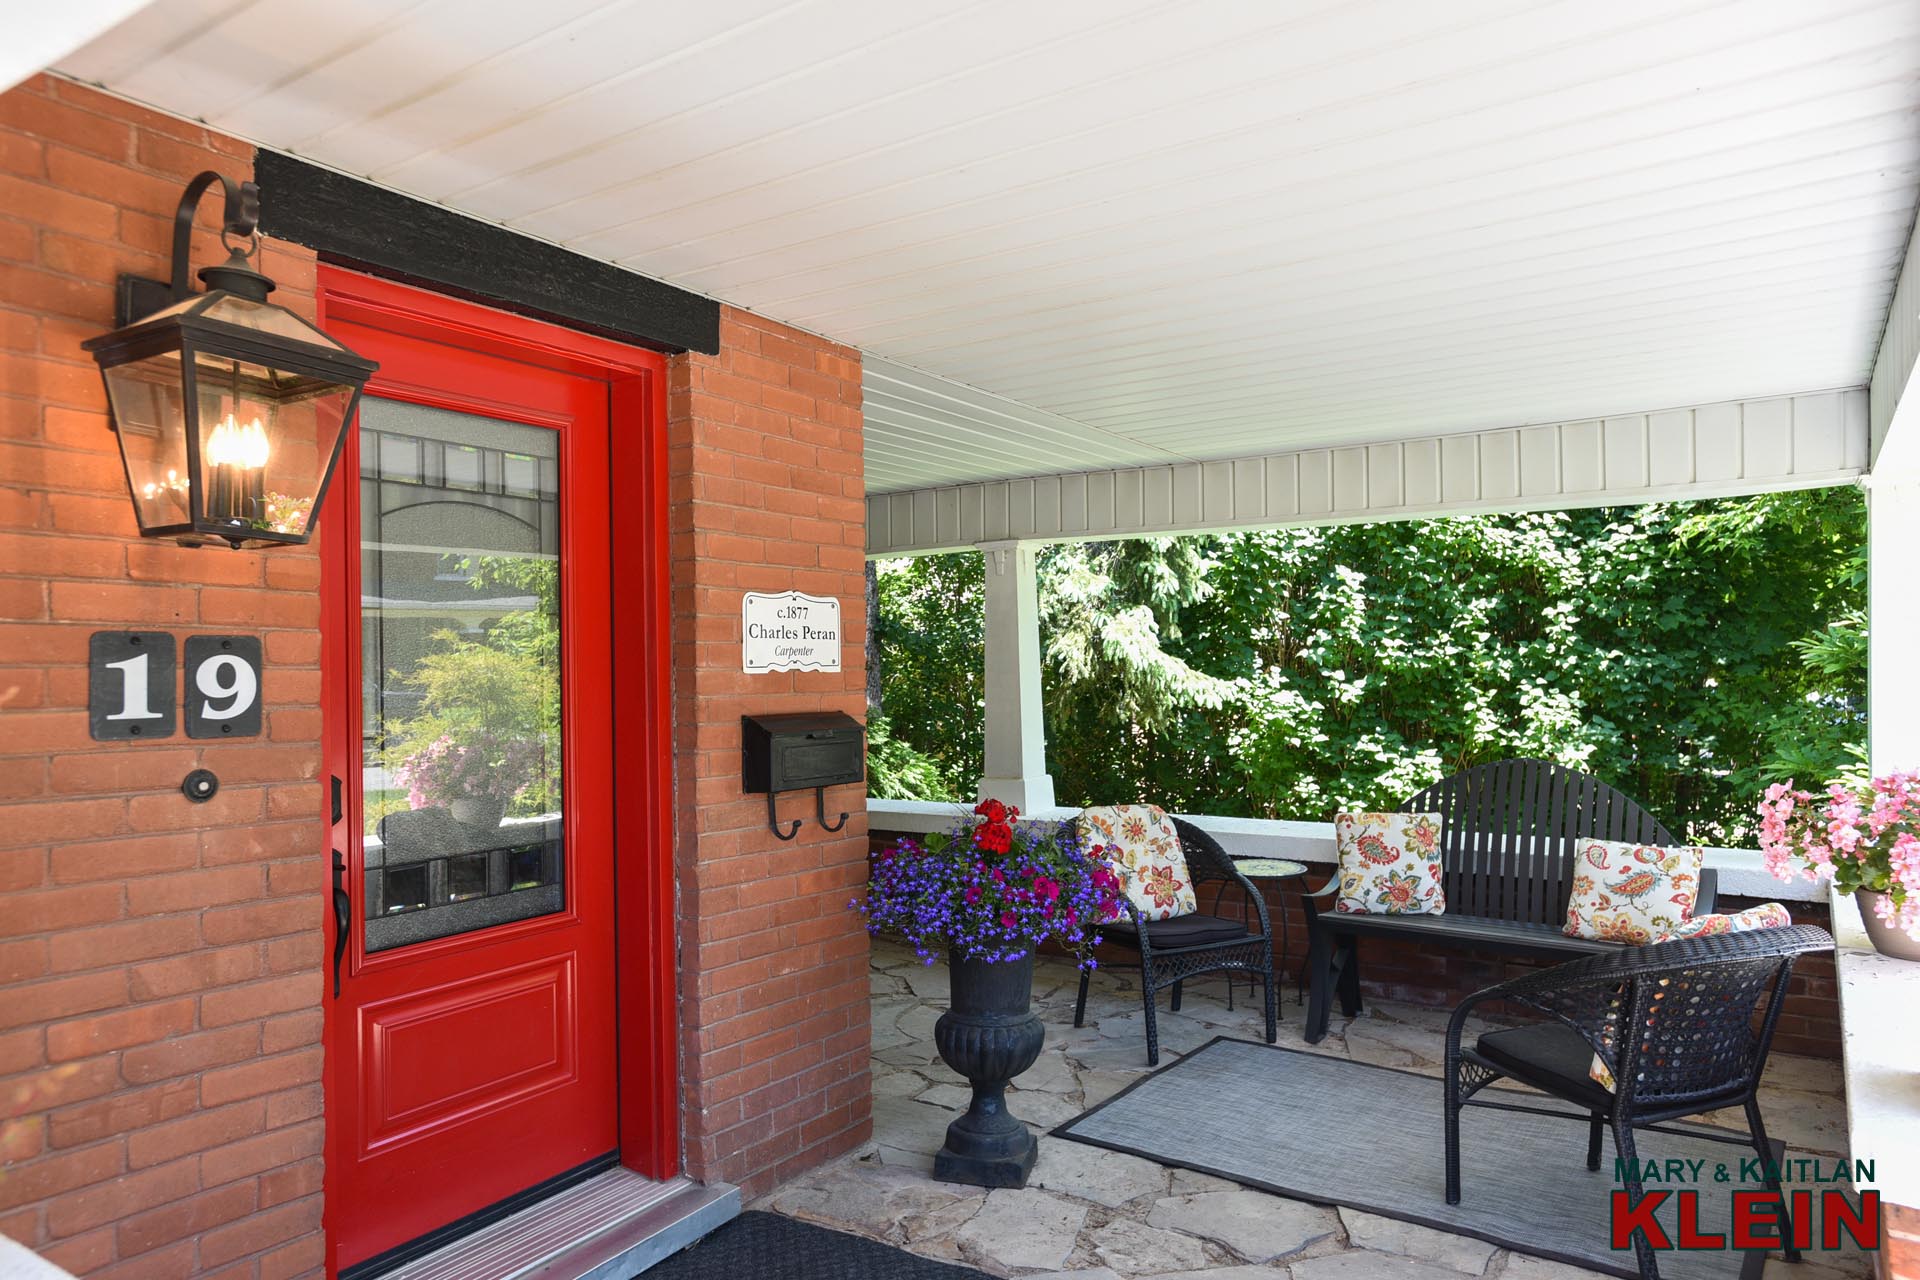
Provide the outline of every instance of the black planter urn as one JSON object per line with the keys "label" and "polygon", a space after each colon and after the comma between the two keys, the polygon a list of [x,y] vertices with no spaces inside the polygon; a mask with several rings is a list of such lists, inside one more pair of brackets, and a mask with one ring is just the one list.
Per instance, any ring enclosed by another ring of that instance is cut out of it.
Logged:
{"label": "black planter urn", "polygon": [[1008,1113],[1004,1100],[1007,1085],[1036,1061],[1044,1042],[1044,1024],[1030,1009],[1034,962],[1031,954],[1016,962],[991,962],[964,958],[956,952],[950,954],[951,1006],[938,1020],[933,1033],[942,1060],[970,1081],[973,1096],[968,1110],[948,1126],[944,1147],[935,1155],[934,1175],[937,1180],[989,1187],[1024,1187],[1035,1163],[1038,1142],[1025,1124]]}

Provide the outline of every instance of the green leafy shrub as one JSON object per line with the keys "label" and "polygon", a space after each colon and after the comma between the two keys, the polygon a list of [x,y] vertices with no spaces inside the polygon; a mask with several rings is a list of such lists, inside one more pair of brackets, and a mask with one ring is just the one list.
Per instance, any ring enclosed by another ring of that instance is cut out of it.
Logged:
{"label": "green leafy shrub", "polygon": [[415,802],[445,803],[453,795],[427,793],[494,794],[508,801],[510,814],[538,814],[558,808],[560,780],[558,739],[549,728],[558,718],[558,678],[530,653],[465,639],[449,629],[432,637],[439,650],[420,659],[410,673],[393,672],[392,683],[412,685],[422,691],[418,713],[400,725],[387,744],[386,759],[399,781],[414,777]]}
{"label": "green leafy shrub", "polygon": [[[1338,808],[1388,808],[1442,775],[1505,756],[1539,756],[1593,772],[1638,798],[1671,827],[1705,843],[1751,842],[1752,797],[1781,776],[1828,777],[1857,768],[1865,733],[1864,503],[1857,489],[1839,488],[1694,503],[1319,527],[1053,547],[1040,559],[1048,763],[1063,805],[1147,799],[1186,812],[1325,820]],[[877,637],[892,735],[932,758],[951,793],[971,795],[981,773],[984,645],[981,555],[975,552],[883,564]]]}
{"label": "green leafy shrub", "polygon": [[938,760],[893,735],[888,717],[873,711],[867,719],[867,792],[871,798],[908,800],[955,801],[959,796],[943,774]]}

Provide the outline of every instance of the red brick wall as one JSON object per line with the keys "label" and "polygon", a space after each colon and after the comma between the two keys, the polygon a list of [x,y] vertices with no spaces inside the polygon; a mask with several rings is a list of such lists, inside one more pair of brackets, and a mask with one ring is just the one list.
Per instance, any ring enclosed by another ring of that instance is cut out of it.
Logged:
{"label": "red brick wall", "polygon": [[[171,212],[186,179],[203,167],[250,177],[250,147],[45,76],[0,96],[0,804],[0,1230],[77,1272],[118,1277],[317,1275],[321,1262],[322,861],[318,558],[313,549],[191,550],[138,538],[94,366],[77,344],[111,327],[116,273],[166,277]],[[685,1163],[694,1177],[740,1181],[751,1193],[857,1142],[867,1131],[866,935],[844,904],[864,878],[865,817],[859,788],[837,788],[829,803],[856,815],[837,836],[810,822],[795,843],[768,834],[762,804],[739,791],[739,714],[830,707],[863,713],[863,494],[858,353],[742,313],[725,313],[722,355],[676,358],[671,375],[675,717]],[[117,628],[260,633],[269,664],[264,738],[222,748],[187,741],[97,744],[86,734],[86,660],[89,633]],[[742,675],[738,623],[741,591],[793,589],[841,598],[846,631],[843,674]],[[275,299],[311,314],[315,267],[310,251],[269,243],[264,266],[282,285]],[[204,765],[223,779],[216,801],[192,806],[176,790],[187,771]],[[216,261],[213,235],[200,234],[194,261]]]}
{"label": "red brick wall", "polygon": [[[783,844],[768,831],[764,799],[741,791],[739,718],[743,714],[837,708],[864,718],[864,522],[859,353],[743,312],[724,310],[721,354],[677,356],[669,373],[669,422],[676,770],[685,1159],[692,1177],[735,1181],[752,1195],[863,1140],[869,1129],[867,938],[847,903],[865,879],[866,825],[863,790],[844,786],[828,792],[828,816],[853,812],[844,831],[829,835],[815,823],[811,795],[785,796],[782,815],[807,817],[798,839]],[[741,593],[787,589],[840,598],[844,631],[843,672],[746,675],[741,671]]]}
{"label": "red brick wall", "polygon": [[1876,1260],[1876,1274],[1880,1280],[1920,1280],[1920,1208],[1896,1205],[1885,1206],[1884,1245]]}
{"label": "red brick wall", "polygon": [[[193,550],[138,538],[96,371],[78,342],[112,327],[116,272],[166,278],[171,215],[185,181],[204,167],[251,177],[250,147],[45,76],[0,95],[0,805],[0,1231],[76,1272],[115,1277],[280,1277],[317,1274],[321,1263],[321,826],[317,558],[310,550]],[[87,736],[86,669],[89,633],[120,628],[261,634],[269,664],[263,737],[247,744],[95,743]],[[276,301],[311,312],[312,254],[269,244],[263,267],[281,283]],[[214,802],[192,805],[177,790],[186,772],[203,765],[223,780]],[[210,233],[196,245],[196,263],[218,261]]]}
{"label": "red brick wall", "polygon": [[[1546,963],[1442,949],[1427,950],[1412,942],[1390,942],[1371,938],[1361,941],[1363,992],[1375,997],[1450,1008],[1462,996]],[[1837,981],[1831,955],[1803,956],[1796,965],[1774,1040],[1774,1048],[1781,1052],[1834,1059],[1841,1056]],[[1795,922],[1831,929],[1825,905],[1790,903]],[[1297,896],[1289,894],[1296,949],[1304,957],[1303,933]],[[1722,898],[1721,909],[1731,911],[1755,904],[1755,900]]]}

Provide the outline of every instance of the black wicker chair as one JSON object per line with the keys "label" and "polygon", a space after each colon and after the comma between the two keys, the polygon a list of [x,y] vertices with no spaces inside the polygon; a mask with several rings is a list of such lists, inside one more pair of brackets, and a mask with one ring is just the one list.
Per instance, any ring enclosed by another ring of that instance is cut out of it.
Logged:
{"label": "black wicker chair", "polygon": [[[1157,1065],[1159,1056],[1155,998],[1158,991],[1172,987],[1171,1009],[1181,1009],[1183,980],[1211,972],[1244,973],[1259,976],[1264,988],[1266,1041],[1277,1041],[1276,1000],[1273,971],[1272,932],[1265,901],[1213,838],[1188,822],[1175,818],[1174,823],[1197,898],[1204,883],[1224,882],[1238,886],[1257,911],[1258,933],[1250,931],[1244,920],[1196,912],[1166,920],[1143,921],[1131,901],[1123,898],[1127,917],[1101,927],[1102,939],[1139,952],[1149,1066]],[[1074,1021],[1075,1028],[1083,1025],[1091,975],[1081,972]]]}
{"label": "black wicker chair", "polygon": [[[1801,954],[1832,949],[1832,938],[1814,926],[1793,926],[1679,940],[1582,958],[1478,991],[1455,1008],[1449,1025],[1445,1053],[1445,1146],[1447,1202],[1461,1200],[1460,1111],[1469,1106],[1551,1115],[1588,1121],[1587,1168],[1599,1170],[1603,1131],[1611,1126],[1618,1155],[1630,1170],[1636,1159],[1634,1129],[1661,1129],[1664,1122],[1723,1108],[1743,1106],[1750,1132],[1718,1139],[1754,1148],[1768,1169],[1775,1163],[1757,1103],[1757,1091],[1795,959]],[[1474,1007],[1492,999],[1522,1005],[1549,1015],[1550,1021],[1483,1033],[1470,1048],[1460,1044],[1466,1017]],[[1474,1097],[1505,1076],[1582,1108],[1583,1114]],[[1633,1243],[1642,1278],[1657,1280],[1655,1253],[1643,1232],[1636,1230]],[[1618,1084],[1610,1091],[1588,1077],[1595,1053],[1605,1061]],[[1781,1196],[1782,1250],[1789,1262],[1798,1259]],[[1628,1177],[1624,1188],[1636,1203],[1643,1192],[1637,1177]],[[1769,1173],[1766,1189],[1781,1195],[1780,1181]]]}

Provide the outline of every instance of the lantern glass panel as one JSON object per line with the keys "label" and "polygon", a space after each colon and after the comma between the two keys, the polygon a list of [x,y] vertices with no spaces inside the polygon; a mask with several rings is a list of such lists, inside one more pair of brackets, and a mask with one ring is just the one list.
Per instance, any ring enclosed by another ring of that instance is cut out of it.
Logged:
{"label": "lantern glass panel", "polygon": [[295,341],[322,349],[328,353],[350,353],[350,349],[317,327],[275,304],[255,301],[229,293],[216,292],[191,296],[141,318],[142,324],[188,315],[231,325],[257,333]]}
{"label": "lantern glass panel", "polygon": [[189,524],[185,410],[179,352],[171,351],[105,369],[105,381],[137,517],[144,530]]}
{"label": "lantern glass panel", "polygon": [[201,351],[194,356],[204,517],[210,524],[244,537],[248,531],[284,535],[303,535],[355,394],[353,386],[295,374],[231,356]]}

